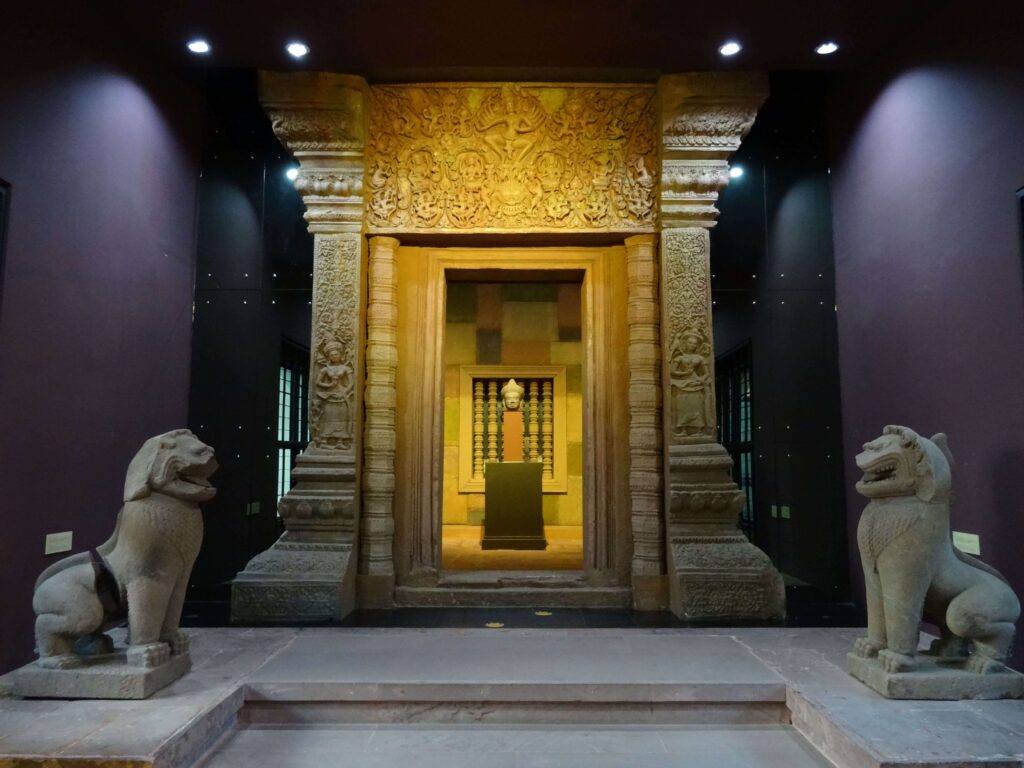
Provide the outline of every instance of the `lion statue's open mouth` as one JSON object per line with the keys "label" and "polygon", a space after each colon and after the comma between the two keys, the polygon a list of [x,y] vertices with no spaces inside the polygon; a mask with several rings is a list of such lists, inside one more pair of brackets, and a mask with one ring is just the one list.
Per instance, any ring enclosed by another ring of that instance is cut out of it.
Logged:
{"label": "lion statue's open mouth", "polygon": [[863,446],[863,452],[857,455],[855,460],[858,468],[864,473],[861,480],[856,483],[856,491],[867,498],[877,498],[913,494],[916,483],[916,463],[912,466],[908,459],[920,451],[916,446],[905,445],[901,434],[885,434]]}

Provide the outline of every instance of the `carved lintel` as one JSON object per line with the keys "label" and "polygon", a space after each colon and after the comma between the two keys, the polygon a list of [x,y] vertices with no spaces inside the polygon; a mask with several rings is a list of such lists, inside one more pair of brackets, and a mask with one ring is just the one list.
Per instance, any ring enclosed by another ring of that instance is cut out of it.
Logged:
{"label": "carved lintel", "polygon": [[767,78],[760,74],[707,72],[664,76],[658,84],[661,112],[661,172],[660,201],[661,219],[663,227],[684,226],[714,226],[718,213],[716,206],[719,192],[729,183],[728,158],[736,149],[753,124],[758,110],[768,93]]}
{"label": "carved lintel", "polygon": [[576,85],[511,83],[458,83],[373,87],[367,151],[367,224],[372,232],[431,231],[437,232],[510,231],[654,231],[657,213],[657,129],[655,89],[650,85]]}

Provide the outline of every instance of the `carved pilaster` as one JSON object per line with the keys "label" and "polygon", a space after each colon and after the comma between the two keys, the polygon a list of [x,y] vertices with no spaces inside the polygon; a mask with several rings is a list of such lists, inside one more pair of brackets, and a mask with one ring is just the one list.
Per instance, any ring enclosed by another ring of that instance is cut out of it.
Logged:
{"label": "carved pilaster", "polygon": [[398,312],[395,252],[399,244],[398,239],[376,236],[369,241],[366,366],[363,486],[363,510],[361,519],[359,561],[361,605],[370,608],[386,607],[392,604],[394,583],[393,543],[394,529],[393,502],[395,483],[395,435]]}
{"label": "carved pilaster", "polygon": [[694,619],[780,619],[785,611],[782,579],[768,558],[739,532],[737,522],[745,497],[731,478],[732,459],[716,440],[713,338],[711,312],[709,229],[716,223],[718,193],[729,181],[728,156],[739,147],[767,93],[767,81],[763,76],[725,73],[698,73],[663,77],[659,84],[662,128],[660,194],[662,230],[661,246],[664,424],[669,480],[666,528],[670,608],[678,616]]}
{"label": "carved pilaster", "polygon": [[630,490],[633,543],[632,573],[634,585],[634,607],[642,610],[663,607],[662,595],[665,551],[663,505],[661,386],[661,351],[660,347],[656,237],[641,234],[625,240],[628,283],[629,370],[630,462]]}
{"label": "carved pilaster", "polygon": [[310,385],[310,444],[298,460],[292,475],[294,485],[278,506],[287,531],[271,549],[254,558],[232,584],[232,620],[241,621],[340,619],[354,607],[359,490],[364,355],[361,318],[364,255],[362,231],[366,84],[359,78],[317,73],[276,74],[260,73],[260,98],[276,133],[300,164],[295,185],[304,201],[309,229],[315,234]]}

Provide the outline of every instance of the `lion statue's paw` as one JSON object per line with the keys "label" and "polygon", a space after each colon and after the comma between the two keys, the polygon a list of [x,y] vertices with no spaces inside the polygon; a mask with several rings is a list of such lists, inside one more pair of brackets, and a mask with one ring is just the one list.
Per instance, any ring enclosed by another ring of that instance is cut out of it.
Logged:
{"label": "lion statue's paw", "polygon": [[83,666],[83,660],[75,654],[60,654],[62,655],[42,656],[37,659],[37,665],[42,668],[47,669],[70,669]]}
{"label": "lion statue's paw", "polygon": [[889,673],[909,672],[916,668],[918,664],[917,660],[912,656],[887,649],[879,651],[878,657],[884,670]]}
{"label": "lion statue's paw", "polygon": [[132,666],[151,668],[159,666],[169,661],[171,654],[170,644],[163,642],[156,642],[131,646],[127,650],[127,663]]}
{"label": "lion statue's paw", "polygon": [[172,656],[177,656],[188,653],[190,649],[190,643],[189,636],[181,630],[178,630],[163,640],[169,644]]}
{"label": "lion statue's paw", "polygon": [[964,665],[965,671],[977,674],[993,674],[1001,672],[1006,669],[1003,663],[982,653],[975,652],[968,657]]}
{"label": "lion statue's paw", "polygon": [[878,655],[879,651],[885,647],[883,643],[866,637],[861,637],[856,640],[853,647],[853,653],[858,656],[864,658],[872,658]]}

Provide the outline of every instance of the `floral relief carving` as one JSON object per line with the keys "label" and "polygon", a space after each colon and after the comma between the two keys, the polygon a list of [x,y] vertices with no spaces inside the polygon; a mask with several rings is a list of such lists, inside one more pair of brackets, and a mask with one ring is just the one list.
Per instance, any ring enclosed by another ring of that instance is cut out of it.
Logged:
{"label": "floral relief carving", "polygon": [[666,127],[663,140],[666,147],[696,147],[736,149],[739,145],[741,138],[749,131],[755,120],[759,104],[744,104],[740,103],[716,104],[698,101],[693,101],[678,107],[673,117]]}
{"label": "floral relief carving", "polygon": [[363,142],[361,122],[363,113],[361,99],[356,94],[349,98],[346,107],[339,109],[267,108],[275,135],[293,152],[336,151],[357,151],[362,149]]}
{"label": "floral relief carving", "polygon": [[314,269],[314,348],[310,410],[310,434],[316,446],[349,450],[353,448],[356,416],[354,409],[356,378],[357,309],[359,301],[358,279],[360,246],[359,236],[332,236],[320,235],[316,239]]}
{"label": "floral relief carving", "polygon": [[686,229],[678,231],[669,230],[663,233],[665,266],[668,349],[668,375],[669,379],[672,437],[714,436],[714,390],[711,335],[709,326],[710,314],[710,290],[707,253],[707,235],[704,229]]}
{"label": "floral relief carving", "polygon": [[569,87],[505,83],[492,85],[384,86],[373,88],[367,156],[367,217],[369,228],[378,231],[434,229],[461,231],[477,229],[504,230],[521,228],[651,230],[656,219],[657,145],[653,87]]}

